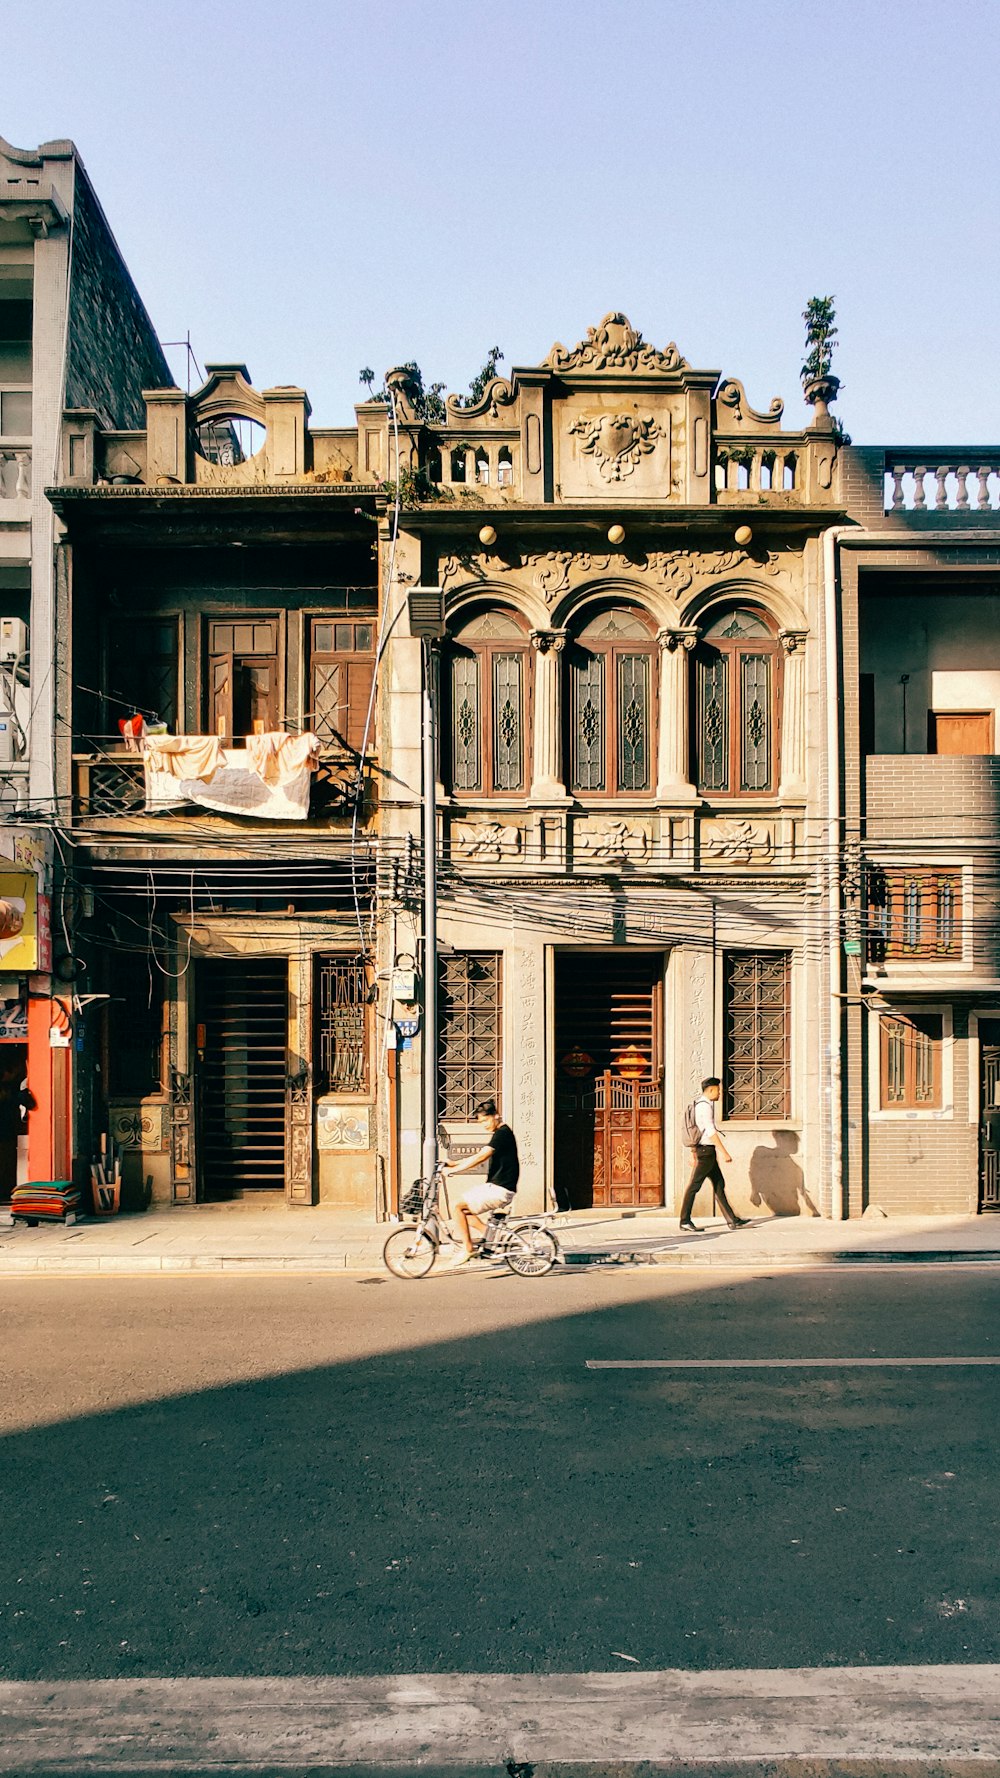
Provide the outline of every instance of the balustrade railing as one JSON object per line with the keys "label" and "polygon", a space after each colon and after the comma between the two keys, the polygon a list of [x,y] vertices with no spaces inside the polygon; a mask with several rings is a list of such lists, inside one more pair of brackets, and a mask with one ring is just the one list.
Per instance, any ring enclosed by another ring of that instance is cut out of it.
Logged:
{"label": "balustrade railing", "polygon": [[11,446],[0,444],[0,500],[28,499],[31,494],[31,447]]}
{"label": "balustrade railing", "polygon": [[1000,511],[1000,448],[970,447],[966,449],[924,447],[913,451],[887,451],[885,466],[885,511],[980,513]]}
{"label": "balustrade railing", "polygon": [[798,452],[792,449],[776,449],[773,445],[759,446],[742,444],[719,447],[715,467],[716,495],[735,494],[740,492],[759,493],[791,493],[797,488]]}

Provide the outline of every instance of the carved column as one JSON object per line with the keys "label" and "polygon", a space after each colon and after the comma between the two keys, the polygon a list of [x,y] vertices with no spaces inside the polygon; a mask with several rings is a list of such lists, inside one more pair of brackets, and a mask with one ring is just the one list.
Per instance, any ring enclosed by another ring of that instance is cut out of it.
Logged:
{"label": "carved column", "polygon": [[533,763],[531,794],[533,800],[550,801],[554,799],[567,800],[562,761],[560,657],[565,649],[566,635],[563,630],[537,631],[530,633],[535,656]]}
{"label": "carved column", "polygon": [[669,802],[695,801],[697,793],[690,779],[690,705],[689,701],[690,655],[698,639],[698,629],[686,627],[660,631],[658,637],[660,648],[659,748],[658,753],[657,800]]}
{"label": "carved column", "polygon": [[806,631],[786,629],[779,633],[785,656],[783,675],[782,718],[780,740],[781,773],[779,793],[782,798],[804,797],[806,790],[805,759],[805,649]]}

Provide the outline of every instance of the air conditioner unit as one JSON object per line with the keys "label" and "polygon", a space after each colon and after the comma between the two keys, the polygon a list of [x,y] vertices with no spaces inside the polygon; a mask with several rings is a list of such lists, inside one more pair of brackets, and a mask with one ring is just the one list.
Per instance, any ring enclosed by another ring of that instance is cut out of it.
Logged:
{"label": "air conditioner unit", "polygon": [[26,623],[22,619],[13,617],[0,617],[0,661],[14,661],[26,654],[28,643],[28,631]]}
{"label": "air conditioner unit", "polygon": [[27,778],[24,774],[8,773],[0,770],[0,820],[11,817],[27,804]]}

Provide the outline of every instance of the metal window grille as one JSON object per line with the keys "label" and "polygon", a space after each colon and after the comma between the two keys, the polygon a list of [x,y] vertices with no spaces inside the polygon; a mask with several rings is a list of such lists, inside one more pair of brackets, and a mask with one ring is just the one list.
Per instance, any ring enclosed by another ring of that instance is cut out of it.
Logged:
{"label": "metal window grille", "polygon": [[932,958],[961,956],[963,944],[961,870],[940,871],[929,869],[886,870],[876,866],[868,871],[868,949],[873,962],[884,958],[919,957]]}
{"label": "metal window grille", "polygon": [[759,1120],[772,1117],[788,1118],[791,1106],[790,959],[788,952],[735,952],[726,954],[724,967],[726,1115],[731,1119]]}
{"label": "metal window grille", "polygon": [[361,960],[325,955],[316,959],[315,1027],[317,1040],[316,1067],[319,1091],[361,1093],[368,1089],[369,1062],[367,985],[365,967]]}
{"label": "metal window grille", "polygon": [[442,1117],[457,1121],[472,1121],[476,1103],[488,1097],[500,1102],[502,1053],[502,957],[496,952],[466,952],[442,958],[440,970],[439,1034],[439,1098]]}
{"label": "metal window grille", "polygon": [[618,656],[618,719],[617,728],[618,790],[623,791],[641,791],[649,788],[650,765],[649,728],[649,656],[642,654],[625,654]]}
{"label": "metal window grille", "polygon": [[933,1109],[941,1106],[941,1077],[940,1062],[943,1033],[943,1016],[922,1014],[909,1016],[884,1015],[880,1020],[880,1054],[881,1104],[884,1109]]}

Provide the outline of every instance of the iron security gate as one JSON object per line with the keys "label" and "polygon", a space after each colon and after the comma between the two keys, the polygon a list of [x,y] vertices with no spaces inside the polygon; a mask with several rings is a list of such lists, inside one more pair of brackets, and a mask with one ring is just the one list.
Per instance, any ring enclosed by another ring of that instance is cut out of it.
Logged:
{"label": "iron security gate", "polygon": [[203,960],[197,967],[198,1078],[200,1109],[200,1138],[198,1146],[203,1199],[228,1199],[245,1191],[284,1190],[285,1180],[287,1009],[287,962],[283,959],[242,957],[237,960]]}
{"label": "iron security gate", "polygon": [[985,1212],[1000,1212],[1000,1019],[980,1022],[981,1066],[980,1119],[980,1209]]}

